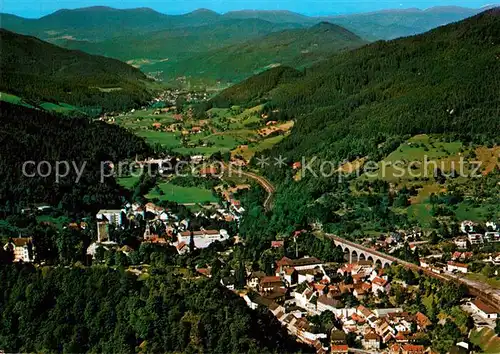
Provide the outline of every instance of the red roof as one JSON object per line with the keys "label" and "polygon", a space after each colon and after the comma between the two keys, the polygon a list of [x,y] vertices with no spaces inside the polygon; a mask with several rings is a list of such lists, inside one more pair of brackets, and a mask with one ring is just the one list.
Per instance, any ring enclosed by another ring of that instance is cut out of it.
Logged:
{"label": "red roof", "polygon": [[380,286],[385,286],[387,283],[387,281],[379,277],[377,277],[372,280],[373,285],[374,284]]}
{"label": "red roof", "polygon": [[450,261],[448,261],[448,265],[451,265],[457,267],[464,268],[468,268],[468,265],[466,264]]}
{"label": "red roof", "polygon": [[331,351],[332,353],[339,352],[347,352],[349,348],[348,345],[331,345]]}
{"label": "red roof", "polygon": [[316,290],[318,291],[322,291],[324,290],[326,286],[322,284],[314,283],[313,285]]}
{"label": "red roof", "polygon": [[283,247],[284,245],[284,241],[272,241],[271,243],[271,247],[276,248]]}
{"label": "red roof", "polygon": [[351,319],[359,323],[362,323],[366,321],[361,317],[359,316],[355,313],[354,312],[351,316]]}
{"label": "red roof", "polygon": [[474,305],[478,308],[485,313],[489,314],[493,314],[497,313],[494,309],[479,299],[475,299],[473,302]]}
{"label": "red roof", "polygon": [[277,261],[277,265],[280,266],[286,265],[290,265],[292,264],[292,260],[289,258],[284,256],[284,257]]}
{"label": "red roof", "polygon": [[379,340],[380,342],[380,337],[375,333],[374,332],[371,332],[367,333],[364,337],[364,338],[366,341],[371,340]]}
{"label": "red roof", "polygon": [[200,170],[200,174],[203,175],[213,174],[217,174],[217,169],[214,167],[205,167]]}
{"label": "red roof", "polygon": [[197,272],[205,276],[209,277],[211,274],[211,273],[210,269],[206,268],[199,268],[198,267]]}
{"label": "red roof", "polygon": [[407,345],[403,345],[403,351],[405,351],[411,353],[422,353],[425,351],[425,347],[423,345],[419,345],[405,344]]}
{"label": "red roof", "polygon": [[417,312],[416,315],[416,320],[419,326],[424,328],[432,324],[432,323],[429,318],[422,313],[421,312]]}
{"label": "red roof", "polygon": [[265,276],[260,280],[260,284],[267,283],[275,283],[280,282],[281,284],[281,278],[278,276]]}

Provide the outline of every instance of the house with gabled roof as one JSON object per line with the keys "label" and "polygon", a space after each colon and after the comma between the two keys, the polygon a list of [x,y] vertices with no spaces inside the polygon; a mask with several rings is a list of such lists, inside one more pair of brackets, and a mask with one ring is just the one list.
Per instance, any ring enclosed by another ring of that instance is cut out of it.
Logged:
{"label": "house with gabled roof", "polygon": [[13,262],[32,262],[35,260],[34,247],[32,243],[32,237],[20,237],[18,238],[13,238],[8,241],[4,246],[4,250],[12,252],[13,256]]}
{"label": "house with gabled roof", "polygon": [[380,349],[381,341],[381,339],[379,335],[377,335],[374,331],[370,331],[364,335],[362,342],[364,348],[367,349],[373,349],[377,350]]}
{"label": "house with gabled roof", "polygon": [[486,304],[482,301],[480,299],[476,299],[470,303],[471,307],[477,314],[483,318],[488,319],[497,319],[498,317],[498,312],[490,306]]}

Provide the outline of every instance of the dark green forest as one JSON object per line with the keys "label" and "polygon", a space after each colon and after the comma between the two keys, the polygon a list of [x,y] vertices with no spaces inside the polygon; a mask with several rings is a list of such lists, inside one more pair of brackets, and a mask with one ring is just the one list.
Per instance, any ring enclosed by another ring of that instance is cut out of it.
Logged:
{"label": "dark green forest", "polygon": [[242,105],[251,106],[266,101],[271,91],[280,85],[290,82],[295,82],[295,79],[302,77],[303,73],[290,67],[280,66],[256,75],[223,91],[208,102],[201,104],[201,109],[208,109],[212,107],[222,107],[226,108],[232,105]]}
{"label": "dark green forest", "polygon": [[176,62],[169,61],[161,64],[161,68],[167,72],[169,77],[176,77],[186,75],[196,78],[203,77],[230,82],[237,82],[269,67],[281,65],[286,65],[297,68],[314,64],[323,60],[337,52],[345,51],[359,47],[367,43],[355,34],[342,27],[327,22],[323,22],[307,28],[290,29],[271,33],[267,35],[218,49],[195,54],[187,59]]}
{"label": "dark green forest", "polygon": [[61,352],[142,353],[179,352],[202,353],[237,353],[294,352],[305,349],[291,338],[272,315],[263,311],[251,311],[237,295],[219,286],[218,282],[207,279],[184,280],[169,270],[159,269],[152,275],[141,279],[126,272],[105,267],[81,268],[38,268],[22,266],[0,266],[0,280],[2,284],[0,295],[1,320],[0,325],[0,347],[7,352],[35,352],[54,353]]}
{"label": "dark green forest", "polygon": [[486,144],[499,141],[497,132],[500,125],[500,9],[496,8],[458,23],[439,28],[422,35],[387,42],[381,41],[347,53],[336,55],[329,60],[305,70],[305,74],[283,82],[276,81],[276,69],[263,73],[229,89],[213,100],[214,104],[223,106],[229,103],[242,103],[243,97],[247,96],[248,105],[253,105],[256,98],[267,98],[266,110],[271,114],[269,119],[280,120],[295,119],[296,123],[290,136],[271,151],[274,156],[283,155],[290,161],[313,156],[338,162],[363,156],[377,160],[383,155],[384,145],[404,136],[425,133],[444,133],[469,140],[474,139]]}
{"label": "dark green forest", "polygon": [[[379,161],[393,151],[404,141],[413,135],[424,133],[438,133],[444,141],[459,141],[490,146],[499,143],[500,113],[500,9],[495,9],[461,22],[437,29],[423,35],[386,42],[378,42],[350,52],[334,56],[328,61],[301,72],[292,69],[276,68],[255,76],[225,91],[209,103],[223,107],[233,104],[252,106],[264,102],[268,119],[282,121],[294,119],[296,123],[290,135],[271,150],[263,151],[260,155],[272,158],[282,156],[290,163],[317,158],[318,163],[312,165],[317,177],[308,172],[300,181],[294,180],[295,171],[291,168],[275,168],[272,164],[261,171],[275,182],[278,188],[274,198],[273,211],[268,214],[261,206],[263,196],[250,195],[246,201],[248,213],[239,230],[256,248],[265,239],[268,243],[278,234],[286,234],[315,225],[328,232],[354,239],[361,238],[366,231],[386,232],[420,226],[416,220],[410,220],[406,213],[396,212],[400,208],[406,208],[412,195],[417,191],[405,188],[395,191],[387,181],[355,181],[356,176],[334,174],[323,178],[319,172],[319,162],[327,160],[337,166],[344,161],[364,157],[374,161]],[[433,226],[444,239],[458,235],[452,228],[453,219],[441,224],[434,219]],[[486,194],[493,193],[495,182],[499,174],[498,170],[479,182]],[[416,255],[406,255],[406,259],[413,261]],[[281,73],[293,73],[284,77]],[[444,183],[438,179],[434,183]]]}
{"label": "dark green forest", "polygon": [[[105,178],[101,184],[101,162],[110,161],[117,162],[129,157],[149,153],[149,148],[145,141],[120,127],[100,122],[92,122],[85,118],[66,118],[55,116],[45,112],[1,102],[0,109],[0,117],[2,124],[0,131],[0,141],[4,147],[0,155],[0,203],[4,212],[9,213],[20,211],[20,207],[36,203],[47,203],[72,212],[87,211],[94,211],[102,207],[115,205],[122,202],[121,198],[127,195],[117,184],[114,178]],[[57,182],[53,171],[57,161],[68,161],[71,169],[69,175]],[[37,164],[42,161],[47,161],[51,166],[52,174],[42,177],[50,171],[46,163],[40,170],[41,174],[37,173],[34,164],[27,165],[26,170],[32,177],[23,176],[22,168],[25,161],[33,161]],[[84,173],[76,184],[78,176],[73,166],[77,166],[80,171],[85,162]]]}
{"label": "dark green forest", "polygon": [[17,95],[25,99],[38,103],[45,101],[57,103],[62,102],[81,107],[98,107],[107,111],[114,110],[121,110],[132,107],[137,107],[147,102],[151,96],[146,89],[146,76],[137,69],[117,60],[64,49],[32,37],[20,35],[0,28],[0,38],[2,54],[0,58],[0,92],[5,92]]}

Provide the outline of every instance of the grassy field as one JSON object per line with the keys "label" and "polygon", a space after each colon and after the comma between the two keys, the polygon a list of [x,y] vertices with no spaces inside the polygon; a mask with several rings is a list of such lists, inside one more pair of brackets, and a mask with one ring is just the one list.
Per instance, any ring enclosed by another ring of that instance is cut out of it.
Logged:
{"label": "grassy field", "polygon": [[70,114],[74,113],[79,112],[79,111],[78,107],[63,103],[56,104],[54,103],[45,102],[40,104],[40,107],[47,111],[50,111],[62,114]]}
{"label": "grassy field", "polygon": [[246,148],[240,148],[235,150],[234,153],[243,156],[246,160],[250,160],[257,152],[260,152],[265,150],[270,149],[275,145],[284,139],[284,134],[279,136],[275,136],[270,138],[267,138],[251,144]]}
{"label": "grassy field", "polygon": [[[233,156],[237,154],[243,156],[246,160],[250,160],[256,152],[268,149],[283,139],[284,135],[266,137],[259,133],[263,129],[267,129],[265,122],[261,117],[262,105],[246,109],[235,106],[230,108],[212,108],[207,113],[209,119],[199,120],[192,118],[187,114],[182,114],[182,120],[172,112],[154,114],[156,109],[137,110],[115,118],[117,124],[126,128],[145,139],[152,144],[159,144],[170,149],[174,152],[184,155],[200,155],[209,156],[217,152],[232,152]],[[292,121],[271,127],[275,130],[281,128],[285,131],[289,130],[293,125]],[[191,129],[198,126],[202,128],[202,133],[190,134]]]}
{"label": "grassy field", "polygon": [[462,150],[466,150],[461,142],[444,142],[436,139],[428,135],[417,135],[404,142],[395,150],[384,159],[377,164],[379,168],[376,174],[370,175],[364,174],[360,178],[381,179],[391,182],[409,181],[414,179],[414,176],[425,177],[432,177],[435,168],[437,167],[444,171],[450,171],[452,166],[458,171],[460,168],[460,158],[464,156]]}
{"label": "grassy field", "polygon": [[117,180],[118,184],[119,184],[125,188],[130,189],[132,189],[136,182],[139,181],[139,177],[132,176],[129,176],[125,177],[117,178]]}
{"label": "grassy field", "polygon": [[158,186],[163,194],[158,193],[154,189],[145,197],[149,199],[157,198],[161,200],[167,200],[179,203],[196,203],[213,202],[217,202],[217,200],[212,193],[212,191],[203,188],[195,187],[184,187],[175,185],[171,183],[165,182],[167,183],[160,183]]}
{"label": "grassy field", "polygon": [[[57,104],[48,102],[42,102],[38,107],[47,111],[66,115],[70,115],[76,113],[82,113],[78,107],[64,103]],[[31,108],[35,108],[35,106],[29,104],[20,97],[11,94],[0,92],[0,101],[6,102]]]}
{"label": "grassy field", "polygon": [[31,108],[33,108],[34,107],[30,105],[23,101],[23,99],[15,95],[10,94],[6,93],[0,92],[0,101],[6,102],[14,104],[21,105]]}
{"label": "grassy field", "polygon": [[492,353],[496,354],[500,353],[500,337],[496,336],[493,331],[489,328],[483,328],[480,330],[475,330],[471,331],[470,337],[470,341],[474,344],[478,345],[485,353]]}
{"label": "grassy field", "polygon": [[44,222],[48,222],[51,223],[55,225],[59,228],[61,228],[68,225],[71,221],[68,217],[62,216],[58,217],[54,217],[49,215],[39,215],[35,217],[38,223]]}
{"label": "grassy field", "polygon": [[178,132],[165,132],[150,130],[140,130],[136,132],[136,134],[146,139],[149,143],[154,144],[160,144],[168,148],[176,148],[181,146],[180,133]]}
{"label": "grassy field", "polygon": [[466,273],[466,278],[476,281],[486,283],[493,287],[493,288],[500,289],[500,277],[487,277],[482,274],[478,273]]}

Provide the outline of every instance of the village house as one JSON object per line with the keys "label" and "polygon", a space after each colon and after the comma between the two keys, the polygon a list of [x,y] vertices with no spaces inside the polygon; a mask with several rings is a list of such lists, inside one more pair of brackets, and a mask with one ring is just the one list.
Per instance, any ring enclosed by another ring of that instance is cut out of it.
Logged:
{"label": "village house", "polygon": [[221,278],[220,283],[228,289],[232,291],[235,289],[235,279],[233,275],[232,275],[225,277]]}
{"label": "village house", "polygon": [[336,308],[340,307],[343,305],[342,304],[339,300],[329,297],[325,295],[322,295],[317,298],[317,310],[318,312],[331,311],[332,313],[336,313]]}
{"label": "village house", "polygon": [[456,272],[467,273],[468,271],[468,266],[467,264],[459,263],[451,261],[448,261],[447,266],[447,271],[452,272]]}
{"label": "village house", "polygon": [[455,239],[454,242],[458,249],[460,249],[464,250],[468,248],[468,239],[465,237],[459,237]]}
{"label": "village house", "polygon": [[487,230],[496,231],[498,230],[498,225],[496,223],[492,221],[489,221],[485,223],[485,225]]}
{"label": "village house", "polygon": [[283,274],[283,278],[287,284],[289,286],[293,286],[297,284],[298,282],[299,273],[293,268],[287,268]]}
{"label": "village house", "polygon": [[500,265],[500,253],[496,253],[498,254],[491,254],[483,261],[486,262],[493,263],[495,265]]}
{"label": "village house", "polygon": [[358,300],[361,300],[365,298],[369,293],[371,289],[371,284],[364,282],[360,283],[358,283],[354,285],[353,294]]}
{"label": "village house", "polygon": [[388,293],[390,289],[390,283],[386,280],[382,278],[378,277],[377,277],[372,280],[371,289],[374,294],[378,294],[379,291],[383,293]]}
{"label": "village house", "polygon": [[224,241],[230,238],[226,230],[223,229],[219,230],[208,230],[202,229],[198,231],[186,231],[182,232],[177,235],[177,244],[183,242],[189,245],[192,235],[195,248],[200,249],[208,247],[212,243],[216,241]]}
{"label": "village house", "polygon": [[200,176],[214,176],[218,174],[218,171],[216,167],[214,166],[208,166],[200,169],[200,173],[199,171]]}
{"label": "village house", "polygon": [[415,316],[415,319],[417,324],[417,328],[422,331],[425,331],[428,327],[432,325],[432,323],[428,317],[422,313],[421,312],[417,312]]}
{"label": "village house", "polygon": [[484,235],[484,241],[489,242],[500,242],[500,232],[486,232]]}
{"label": "village house", "polygon": [[277,268],[279,272],[283,272],[287,268],[291,267],[298,271],[306,269],[313,269],[323,264],[324,263],[314,257],[307,257],[293,260],[287,257],[284,257],[277,262]]}
{"label": "village house", "polygon": [[460,231],[461,229],[462,233],[469,233],[474,231],[474,228],[476,224],[472,221],[468,220],[464,221],[463,221],[460,226]]}
{"label": "village house", "polygon": [[33,262],[35,259],[34,250],[34,246],[33,246],[31,237],[28,238],[24,237],[20,237],[18,238],[14,238],[10,240],[4,245],[3,250],[12,252],[13,256],[13,262]]}
{"label": "village house", "polygon": [[381,341],[381,339],[379,335],[372,331],[371,331],[364,335],[362,342],[362,344],[365,349],[378,350],[380,349]]}
{"label": "village house", "polygon": [[123,210],[119,209],[107,210],[108,209],[103,209],[98,211],[96,215],[96,219],[102,221],[106,221],[111,225],[118,226],[118,227],[122,225],[124,220],[123,221],[122,214]]}
{"label": "village house", "polygon": [[422,345],[420,345],[406,344],[402,346],[402,349],[401,354],[423,354],[425,351],[425,347]]}
{"label": "village house", "polygon": [[283,248],[284,246],[284,241],[282,240],[280,241],[271,241],[271,248]]}
{"label": "village house", "polygon": [[253,289],[257,289],[260,283],[260,280],[266,276],[267,275],[263,272],[261,271],[257,271],[251,273],[247,280],[247,286]]}
{"label": "village house", "polygon": [[488,319],[497,319],[498,317],[498,313],[491,307],[479,299],[476,299],[470,303],[471,308],[480,316],[483,318]]}
{"label": "village house", "polygon": [[420,267],[425,268],[429,268],[430,266],[430,265],[426,259],[425,258],[421,258],[419,259]]}
{"label": "village house", "polygon": [[261,277],[259,284],[258,289],[261,293],[266,292],[270,292],[277,291],[283,289],[284,289],[284,285],[280,277],[278,276],[266,276],[262,278]]}
{"label": "village house", "polygon": [[349,352],[349,348],[347,344],[343,344],[345,345],[331,345],[331,349],[330,353],[333,354],[346,354]]}
{"label": "village house", "polygon": [[312,298],[316,296],[314,291],[311,289],[307,288],[302,292],[293,292],[293,295],[296,301],[297,305],[305,309],[310,312],[312,312],[316,311],[316,306],[311,302]]}
{"label": "village house", "polygon": [[482,234],[476,233],[470,233],[472,234],[468,234],[468,238],[469,242],[473,245],[477,244],[481,244],[484,242]]}
{"label": "village house", "polygon": [[333,327],[330,334],[330,343],[333,345],[338,345],[347,344],[347,337],[345,332],[340,330],[338,330],[334,327]]}
{"label": "village house", "polygon": [[372,324],[372,328],[374,328],[376,333],[382,338],[382,342],[385,343],[389,342],[393,337],[395,334],[395,330],[389,324],[385,319],[379,319],[374,325],[374,327]]}

